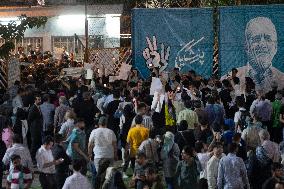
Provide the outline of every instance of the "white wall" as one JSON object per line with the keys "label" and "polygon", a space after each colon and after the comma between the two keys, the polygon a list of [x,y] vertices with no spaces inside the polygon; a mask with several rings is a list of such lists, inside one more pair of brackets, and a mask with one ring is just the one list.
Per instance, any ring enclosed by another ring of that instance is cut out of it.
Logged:
{"label": "white wall", "polygon": [[[35,7],[28,8],[26,7],[4,8],[0,7],[0,19],[11,18],[15,18],[21,14],[25,14],[28,16],[48,16],[48,21],[44,27],[31,29],[25,32],[25,37],[43,37],[43,51],[51,50],[52,40],[51,42],[52,36],[73,36],[75,33],[80,36],[85,36],[85,21],[84,15],[85,7],[82,5],[71,6],[67,6],[59,5],[61,6]],[[119,16],[112,17],[111,14],[121,15],[123,9],[123,5],[88,5],[89,23],[89,35],[103,35],[105,40],[104,45],[106,48],[119,47],[120,43],[118,34],[120,33],[120,27]]]}
{"label": "white wall", "polygon": [[[43,37],[43,51],[51,50],[52,40],[52,36],[74,36],[75,33],[79,36],[85,36],[85,19],[84,15],[65,15],[53,17],[48,19],[48,21],[44,27],[29,29],[25,32],[25,37]],[[118,17],[114,17],[108,16],[106,20],[104,15],[102,16],[97,16],[93,15],[88,18],[89,22],[89,35],[103,35],[105,39],[104,46],[107,48],[119,47],[120,43],[119,37],[120,29],[120,21]],[[108,26],[111,24],[113,27]]]}

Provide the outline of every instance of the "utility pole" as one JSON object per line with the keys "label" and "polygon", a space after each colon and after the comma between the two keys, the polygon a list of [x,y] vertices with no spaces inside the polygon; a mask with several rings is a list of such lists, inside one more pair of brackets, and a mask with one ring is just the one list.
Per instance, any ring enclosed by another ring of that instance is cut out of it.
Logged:
{"label": "utility pole", "polygon": [[88,27],[88,16],[87,12],[88,0],[85,0],[85,34],[86,44],[85,48],[84,61],[85,63],[89,63],[89,42]]}
{"label": "utility pole", "polygon": [[218,6],[219,2],[218,1],[220,0],[214,0],[213,3],[214,3],[213,14],[213,21],[214,35],[214,39],[213,56],[213,67],[212,71],[213,75],[214,76],[218,78],[219,74],[219,62],[218,57],[219,51],[218,42],[219,18]]}

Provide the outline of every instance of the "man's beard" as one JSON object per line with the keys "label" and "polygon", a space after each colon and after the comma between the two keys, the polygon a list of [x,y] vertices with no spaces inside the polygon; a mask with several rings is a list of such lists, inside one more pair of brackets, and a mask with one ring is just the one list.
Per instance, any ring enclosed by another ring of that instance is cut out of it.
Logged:
{"label": "man's beard", "polygon": [[252,50],[249,55],[249,63],[253,70],[259,74],[264,74],[272,65],[272,59],[270,54],[256,54],[256,52]]}

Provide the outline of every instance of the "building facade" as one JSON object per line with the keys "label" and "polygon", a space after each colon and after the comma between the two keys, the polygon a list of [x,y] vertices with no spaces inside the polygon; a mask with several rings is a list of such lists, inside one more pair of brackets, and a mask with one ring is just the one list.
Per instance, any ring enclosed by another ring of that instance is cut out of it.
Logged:
{"label": "building facade", "polygon": [[[74,58],[81,59],[82,57],[86,40],[85,13],[88,19],[88,23],[87,26],[89,42],[89,48],[113,48],[120,47],[120,17],[123,11],[123,4],[103,5],[87,5],[87,14],[84,3],[80,0],[51,0],[47,1],[45,6],[30,6],[31,1],[23,0],[13,0],[18,2],[18,4],[13,3],[13,7],[8,4],[4,5],[0,3],[0,24],[6,24],[10,21],[17,21],[17,17],[21,15],[25,15],[29,17],[47,16],[48,20],[45,26],[38,28],[28,29],[25,33],[24,38],[21,40],[15,41],[17,52],[17,47],[23,47],[26,52],[28,45],[32,45],[34,47],[40,47],[42,51],[51,51],[56,58],[62,52],[62,48],[65,47],[67,52],[76,54]],[[0,47],[5,41],[0,39],[0,40]]]}

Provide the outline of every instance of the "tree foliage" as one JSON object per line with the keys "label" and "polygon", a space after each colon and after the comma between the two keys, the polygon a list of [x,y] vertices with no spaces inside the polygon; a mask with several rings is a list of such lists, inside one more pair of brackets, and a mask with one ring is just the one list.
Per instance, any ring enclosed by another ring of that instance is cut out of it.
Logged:
{"label": "tree foliage", "polygon": [[[126,5],[129,4],[136,6],[144,6],[147,4],[148,7],[162,7],[166,8],[171,7],[202,7],[223,6],[231,6],[243,4],[244,5],[252,5],[271,4],[284,3],[284,0],[141,0],[131,1],[128,0],[124,1]],[[116,0],[103,0],[106,1],[112,2],[114,3],[118,1]],[[95,1],[104,1],[102,0],[92,0]],[[119,1],[122,3],[122,0]]]}
{"label": "tree foliage", "polygon": [[0,58],[6,58],[9,56],[9,52],[13,49],[15,48],[15,46],[12,41],[15,39],[18,40],[23,38],[24,34],[27,29],[38,28],[45,25],[47,21],[47,17],[27,17],[26,15],[22,15],[18,17],[20,23],[13,21],[10,22],[6,25],[0,23],[0,38],[4,39],[5,40],[5,44],[3,44],[0,48]]}

